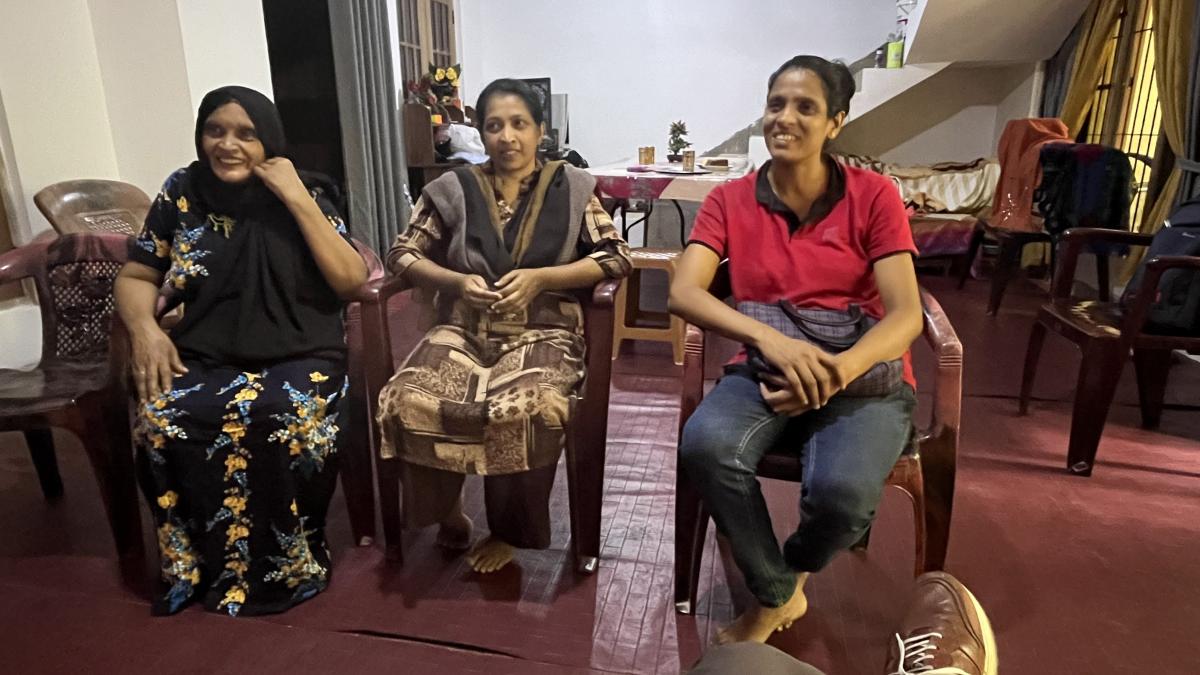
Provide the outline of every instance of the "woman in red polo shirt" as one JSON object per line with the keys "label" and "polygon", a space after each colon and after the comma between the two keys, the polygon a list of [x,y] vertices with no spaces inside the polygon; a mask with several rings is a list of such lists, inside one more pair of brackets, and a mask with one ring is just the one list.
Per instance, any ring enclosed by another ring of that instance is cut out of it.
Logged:
{"label": "woman in red polo shirt", "polygon": [[[713,190],[700,210],[671,287],[671,310],[689,321],[742,343],[767,363],[747,364],[744,349],[686,424],[680,443],[680,466],[694,481],[758,603],[720,633],[718,641],[761,640],[803,615],[808,604],[802,588],[808,576],[859,540],[872,521],[888,474],[910,438],[915,397],[908,348],[922,330],[922,312],[912,257],[916,252],[903,205],[895,187],[882,175],[840,165],[824,152],[825,144],[840,133],[855,86],[847,67],[815,56],[796,56],[770,75],[762,128],[772,159],[755,173]],[[722,258],[728,260],[733,293],[739,307],[766,306],[785,300],[801,310],[854,311],[854,305],[875,324],[850,348],[833,354],[729,307],[706,291]],[[764,453],[780,442],[798,450],[804,465],[800,525],[781,547],[776,539],[755,472]],[[877,365],[896,361],[894,386],[879,396],[843,390]],[[774,366],[773,376],[762,365]]]}

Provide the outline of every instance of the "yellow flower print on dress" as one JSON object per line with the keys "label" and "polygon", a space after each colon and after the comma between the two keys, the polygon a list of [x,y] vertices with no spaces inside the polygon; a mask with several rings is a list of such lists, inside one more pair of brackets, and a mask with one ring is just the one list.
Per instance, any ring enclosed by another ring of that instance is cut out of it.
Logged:
{"label": "yellow flower print on dress", "polygon": [[245,426],[240,422],[231,422],[233,421],[224,423],[222,430],[225,434],[229,435],[230,439],[235,443],[245,436]]}
{"label": "yellow flower print on dress", "polygon": [[175,234],[170,255],[172,264],[167,276],[169,282],[175,289],[184,289],[189,279],[209,275],[208,269],[199,262],[211,252],[197,248],[197,244],[204,235],[204,225],[199,225],[189,228],[185,221],[180,219],[180,228]]}
{"label": "yellow flower print on dress", "polygon": [[209,214],[208,221],[214,231],[221,231],[226,239],[228,239],[236,222],[232,217],[213,214]]}
{"label": "yellow flower print on dress", "polygon": [[170,612],[174,612],[193,596],[195,586],[200,582],[199,556],[194,552],[188,533],[172,512],[168,509],[167,520],[159,526],[157,533],[160,562],[160,571],[162,579],[171,586],[166,596]]}
{"label": "yellow flower print on dress", "polygon": [[[338,399],[344,395],[349,382],[343,377],[341,388],[326,399],[316,391],[301,392],[286,381],[283,385],[293,406],[293,413],[273,414],[272,418],[282,423],[282,427],[272,432],[268,438],[288,447],[289,455],[293,457],[290,468],[299,469],[306,477],[322,469],[326,457],[336,451],[336,438],[340,428],[336,425],[337,412],[330,413],[330,406],[335,405]],[[318,384],[328,381],[329,377],[319,372],[312,372],[309,379]]]}
{"label": "yellow flower print on dress", "polygon": [[164,449],[167,440],[187,439],[187,433],[174,422],[177,418],[184,415],[183,411],[170,406],[176,401],[202,388],[204,384],[198,384],[186,389],[175,389],[166,393],[154,400],[140,406],[133,430],[134,439],[137,444],[147,449],[149,459],[156,464],[163,464],[166,460],[158,450]]}
{"label": "yellow flower print on dress", "polygon": [[297,596],[309,595],[324,588],[327,582],[328,571],[316,559],[309,546],[308,537],[311,532],[304,529],[305,518],[301,517],[300,521],[293,534],[287,534],[274,527],[276,539],[285,555],[279,556],[271,556],[270,560],[277,566],[276,570],[267,574],[263,579],[268,582],[283,581],[289,589],[297,589]]}
{"label": "yellow flower print on dress", "polygon": [[244,603],[246,598],[246,592],[241,586],[232,586],[227,591],[223,599],[220,604],[222,605],[235,604],[240,605]]}
{"label": "yellow flower print on dress", "polygon": [[226,478],[228,478],[237,471],[244,470],[247,468],[247,460],[243,457],[231,453],[225,460],[226,472]]}
{"label": "yellow flower print on dress", "polygon": [[185,196],[181,195],[176,202],[176,205],[180,213],[187,213],[189,208],[189,203]]}
{"label": "yellow flower print on dress", "polygon": [[169,490],[157,498],[157,503],[159,507],[165,510],[175,506],[178,500],[178,494]]}
{"label": "yellow flower print on dress", "polygon": [[235,515],[240,515],[245,510],[247,501],[245,497],[235,496],[229,496],[223,501],[223,505],[228,508]]}
{"label": "yellow flower print on dress", "polygon": [[228,527],[226,531],[227,537],[227,545],[231,545],[238,540],[247,538],[249,535],[249,529],[247,526],[239,524],[233,524]]}

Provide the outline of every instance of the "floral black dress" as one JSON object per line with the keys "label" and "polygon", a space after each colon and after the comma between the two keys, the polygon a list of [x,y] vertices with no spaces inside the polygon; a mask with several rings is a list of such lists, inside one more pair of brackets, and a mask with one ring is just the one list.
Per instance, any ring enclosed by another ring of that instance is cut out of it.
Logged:
{"label": "floral black dress", "polygon": [[[316,266],[296,224],[280,203],[262,190],[249,201],[266,201],[265,208],[249,208],[245,197],[220,210],[206,199],[197,174],[207,168],[195,164],[168,177],[131,249],[130,260],[159,269],[183,302],[184,318],[170,333],[188,372],[175,378],[172,390],[140,406],[134,429],[140,483],[155,519],[164,586],[152,609],[157,614],[171,614],[198,600],[210,611],[245,615],[280,612],[324,590],[330,577],[330,559],[324,536],[326,512],[335,487],[339,414],[347,387],[342,306]],[[348,237],[341,215],[322,188],[309,189],[332,226]]]}

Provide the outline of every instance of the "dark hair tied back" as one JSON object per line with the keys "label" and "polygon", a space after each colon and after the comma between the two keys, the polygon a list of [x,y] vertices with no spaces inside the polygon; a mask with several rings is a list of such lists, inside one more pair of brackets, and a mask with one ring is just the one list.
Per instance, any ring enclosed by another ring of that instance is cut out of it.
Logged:
{"label": "dark hair tied back", "polygon": [[504,78],[493,81],[487,85],[479,95],[475,108],[476,114],[479,118],[478,124],[482,127],[482,123],[487,117],[487,107],[491,98],[495,95],[511,94],[523,99],[535,124],[541,125],[544,121],[544,117],[540,99],[531,85],[520,80]]}
{"label": "dark hair tied back", "polygon": [[848,113],[850,101],[856,87],[852,72],[842,61],[831,61],[815,55],[798,55],[785,62],[768,78],[768,92],[773,87],[778,77],[791,70],[802,69],[812,72],[821,80],[826,100],[827,114],[831,118],[841,112]]}

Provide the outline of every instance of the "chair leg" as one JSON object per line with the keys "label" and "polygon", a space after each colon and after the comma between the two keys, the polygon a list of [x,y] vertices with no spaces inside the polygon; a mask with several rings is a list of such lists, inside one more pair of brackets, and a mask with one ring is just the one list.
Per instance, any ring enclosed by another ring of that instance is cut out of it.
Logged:
{"label": "chair leg", "polygon": [[1004,294],[1009,283],[1019,270],[1023,246],[1021,242],[1010,236],[1002,236],[1000,240],[1000,251],[992,278],[990,295],[987,310],[988,316],[997,314]]}
{"label": "chair leg", "polygon": [[699,576],[709,517],[700,497],[681,467],[677,467],[675,517],[675,553],[674,596],[676,611],[682,614],[694,614],[697,608]]}
{"label": "chair leg", "polygon": [[[624,334],[624,328],[633,324],[636,311],[630,311],[628,301],[632,297],[636,304],[638,296],[636,288],[639,274],[638,270],[633,270],[631,276],[618,286],[614,302],[614,329],[612,343],[612,360],[616,360],[620,354],[620,349]],[[635,289],[631,296],[629,288],[632,284]]]}
{"label": "chair leg", "polygon": [[1133,356],[1137,380],[1143,429],[1157,429],[1160,423],[1168,375],[1172,358],[1172,350],[1152,350],[1135,348]]}
{"label": "chair leg", "polygon": [[48,500],[56,500],[63,495],[64,489],[56,458],[54,443],[51,429],[47,428],[25,430],[24,435],[39,481],[44,497]]}
{"label": "chair leg", "polygon": [[1110,275],[1110,260],[1108,256],[1104,254],[1096,254],[1096,264],[1098,288],[1098,300],[1102,302],[1106,302],[1110,301],[1111,292]]}
{"label": "chair leg", "polygon": [[685,322],[677,316],[673,315],[670,317],[671,339],[673,360],[676,365],[683,365],[685,358],[685,335],[686,331]]}
{"label": "chair leg", "polygon": [[403,565],[402,527],[400,497],[400,460],[387,460],[376,457],[376,473],[380,504],[380,512],[384,534],[386,559],[398,565]]}
{"label": "chair leg", "polygon": [[944,429],[940,435],[922,442],[918,459],[918,471],[920,475],[921,511],[922,510],[924,551],[918,558],[924,562],[920,572],[943,570],[947,556],[951,527],[956,475],[957,454],[955,434],[952,430]]}
{"label": "chair leg", "polygon": [[927,526],[927,506],[924,491],[923,479],[918,471],[912,483],[905,490],[909,497],[913,511],[914,525],[914,579],[929,570],[927,566],[927,550],[929,541]]}
{"label": "chair leg", "polygon": [[597,570],[600,555],[605,451],[603,433],[588,433],[585,422],[574,418],[567,431],[567,463],[572,545],[577,571],[590,575]]}
{"label": "chair leg", "polygon": [[970,276],[971,271],[985,238],[985,229],[982,223],[977,223],[973,232],[965,258],[965,263],[961,271],[957,288],[961,290]]}
{"label": "chair leg", "polygon": [[1072,415],[1067,464],[1069,472],[1090,477],[1108,412],[1127,356],[1124,343],[1116,340],[1106,340],[1099,344],[1094,342],[1084,347]]}
{"label": "chair leg", "polygon": [[150,580],[147,576],[139,506],[135,464],[128,412],[125,405],[102,405],[97,396],[80,402],[73,410],[67,412],[63,425],[78,437],[82,443],[95,474],[117,550],[121,575],[127,586],[143,594],[148,592]]}
{"label": "chair leg", "polygon": [[1035,378],[1038,363],[1046,332],[1046,327],[1038,320],[1032,327],[1026,353],[1019,399],[1019,415],[1027,414]]}
{"label": "chair leg", "polygon": [[358,389],[365,386],[360,378],[352,378],[349,400],[345,410],[348,422],[343,428],[343,440],[341,452],[341,482],[347,505],[353,539],[358,546],[369,545],[376,536],[373,479],[371,471],[370,422],[365,401]]}

